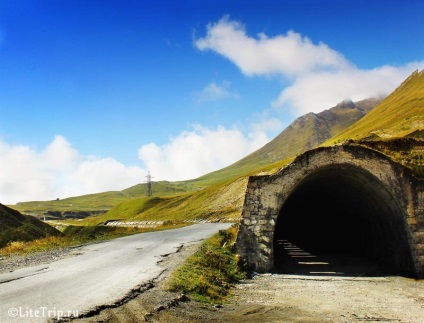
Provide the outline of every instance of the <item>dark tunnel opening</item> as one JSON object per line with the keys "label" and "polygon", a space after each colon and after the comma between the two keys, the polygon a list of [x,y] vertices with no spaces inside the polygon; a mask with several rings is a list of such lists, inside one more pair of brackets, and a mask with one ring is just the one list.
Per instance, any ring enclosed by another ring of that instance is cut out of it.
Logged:
{"label": "dark tunnel opening", "polygon": [[[357,270],[368,272],[362,274],[373,275],[397,274],[413,278],[415,273],[411,249],[402,211],[389,191],[377,179],[367,172],[356,167],[339,165],[322,169],[302,180],[292,192],[283,205],[278,217],[274,234],[274,266],[277,271],[282,272],[286,271],[303,272],[301,264],[318,265],[329,264],[329,262],[318,261],[317,255],[326,257],[335,264],[337,259],[345,265],[344,269],[322,271],[342,274],[360,263],[367,263],[366,267]],[[306,266],[306,272],[319,274],[315,266]]]}

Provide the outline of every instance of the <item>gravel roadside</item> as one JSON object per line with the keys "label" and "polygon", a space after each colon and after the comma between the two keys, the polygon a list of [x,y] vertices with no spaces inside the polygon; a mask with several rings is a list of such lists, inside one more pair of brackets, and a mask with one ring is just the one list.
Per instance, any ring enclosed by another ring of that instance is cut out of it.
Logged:
{"label": "gravel roadside", "polygon": [[78,255],[78,251],[77,251],[80,246],[73,247],[61,248],[44,252],[39,252],[28,255],[22,255],[0,256],[0,273],[11,272],[21,268],[33,266],[50,263],[66,257]]}

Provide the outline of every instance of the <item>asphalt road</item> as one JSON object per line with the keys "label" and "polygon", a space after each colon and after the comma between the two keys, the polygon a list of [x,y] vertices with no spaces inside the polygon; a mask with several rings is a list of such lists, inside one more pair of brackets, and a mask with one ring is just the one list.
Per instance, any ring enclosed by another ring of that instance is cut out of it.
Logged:
{"label": "asphalt road", "polygon": [[0,274],[0,323],[19,322],[49,322],[55,319],[83,314],[105,306],[110,306],[118,303],[133,292],[157,278],[164,270],[160,263],[164,256],[177,252],[182,245],[189,244],[202,241],[220,230],[228,228],[231,224],[227,223],[204,223],[177,229],[139,234],[85,246],[80,249],[81,254],[44,265],[24,268],[8,273]]}

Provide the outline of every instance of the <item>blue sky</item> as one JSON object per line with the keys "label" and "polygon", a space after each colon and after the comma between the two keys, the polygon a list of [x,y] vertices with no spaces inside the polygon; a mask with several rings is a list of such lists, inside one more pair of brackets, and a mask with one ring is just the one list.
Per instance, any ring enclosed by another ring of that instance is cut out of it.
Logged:
{"label": "blue sky", "polygon": [[45,200],[126,188],[146,180],[148,170],[156,180],[184,180],[194,178],[229,165],[266,144],[300,115],[330,108],[344,99],[358,100],[390,93],[413,71],[424,67],[424,44],[423,1],[351,1],[339,0],[245,1],[83,0],[0,0],[0,203],[7,204],[31,200]]}

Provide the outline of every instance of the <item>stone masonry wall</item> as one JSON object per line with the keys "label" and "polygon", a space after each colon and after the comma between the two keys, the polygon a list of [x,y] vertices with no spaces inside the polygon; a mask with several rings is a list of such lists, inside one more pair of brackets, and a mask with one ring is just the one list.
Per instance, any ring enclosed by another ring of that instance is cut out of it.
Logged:
{"label": "stone masonry wall", "polygon": [[275,226],[280,210],[287,198],[299,182],[309,175],[331,165],[338,165],[355,166],[352,168],[365,170],[384,184],[389,190],[401,209],[405,211],[405,228],[408,233],[415,263],[417,276],[424,277],[424,185],[422,181],[414,177],[402,166],[394,162],[384,155],[371,149],[353,145],[346,145],[314,149],[299,156],[289,165],[273,175],[265,176],[256,176],[250,177],[247,186],[236,246],[238,252],[250,268],[259,272],[270,271],[273,267],[273,242]]}

